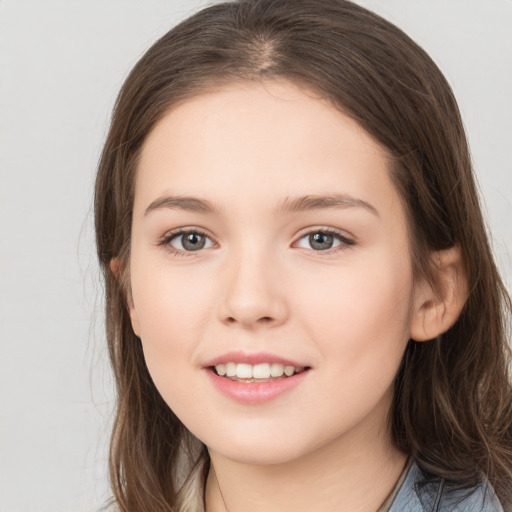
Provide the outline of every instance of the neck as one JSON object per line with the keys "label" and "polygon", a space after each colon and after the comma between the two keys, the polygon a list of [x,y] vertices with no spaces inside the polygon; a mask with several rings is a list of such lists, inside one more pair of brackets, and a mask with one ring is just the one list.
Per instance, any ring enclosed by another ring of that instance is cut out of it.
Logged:
{"label": "neck", "polygon": [[210,449],[211,467],[206,486],[206,512],[255,512],[281,510],[328,512],[335,510],[342,512],[377,511],[392,491],[406,463],[406,456],[392,445],[389,434],[374,432],[372,439],[354,439],[349,433],[308,454],[280,464],[260,465],[230,460]]}

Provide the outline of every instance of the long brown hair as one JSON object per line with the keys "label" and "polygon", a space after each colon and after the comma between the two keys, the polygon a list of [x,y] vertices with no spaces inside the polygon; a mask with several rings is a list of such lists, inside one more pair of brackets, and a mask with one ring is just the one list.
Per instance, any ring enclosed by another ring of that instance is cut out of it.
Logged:
{"label": "long brown hair", "polygon": [[226,82],[283,78],[316,91],[354,119],[393,155],[392,177],[408,213],[415,276],[432,276],[431,252],[458,246],[462,252],[470,293],[458,322],[445,334],[426,343],[409,342],[396,381],[390,424],[395,444],[415,459],[428,478],[446,478],[469,488],[485,473],[505,507],[512,507],[512,403],[506,321],[510,318],[511,302],[493,261],[479,204],[468,147],[457,105],[446,79],[426,53],[397,27],[347,0],[243,0],[210,6],[178,25],[154,44],[135,66],[125,82],[116,103],[109,132],[100,161],[95,190],[95,222],[98,254],[105,278],[107,339],[116,382],[118,404],[111,442],[110,473],[115,502],[121,511],[185,511],[199,506],[208,462],[207,451],[190,434],[161,398],[146,368],[140,342],[131,329],[126,300],[129,278],[118,280],[108,265],[114,257],[125,267],[129,258],[131,220],[138,155],[150,131],[170,108],[198,93]]}

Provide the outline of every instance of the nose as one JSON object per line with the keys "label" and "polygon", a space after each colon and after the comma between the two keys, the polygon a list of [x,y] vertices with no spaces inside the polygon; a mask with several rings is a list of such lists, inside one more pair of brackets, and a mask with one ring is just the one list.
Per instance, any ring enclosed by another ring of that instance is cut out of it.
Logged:
{"label": "nose", "polygon": [[226,264],[225,278],[223,281],[223,294],[220,306],[220,320],[227,325],[236,325],[249,329],[266,326],[275,327],[284,323],[288,317],[288,304],[286,298],[286,288],[280,279],[277,263],[260,251],[248,248],[241,255],[230,257]]}

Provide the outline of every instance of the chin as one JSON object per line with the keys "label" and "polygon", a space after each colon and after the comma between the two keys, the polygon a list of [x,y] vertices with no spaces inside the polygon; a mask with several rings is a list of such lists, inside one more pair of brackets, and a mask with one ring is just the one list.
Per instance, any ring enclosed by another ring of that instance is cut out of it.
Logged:
{"label": "chin", "polygon": [[290,450],[282,449],[277,451],[268,447],[262,447],[258,445],[250,448],[244,447],[239,447],[235,449],[232,446],[224,450],[217,450],[209,447],[209,450],[213,451],[223,457],[241,464],[252,465],[278,465],[287,463],[296,459],[298,455],[296,450]]}
{"label": "chin", "polygon": [[210,451],[228,459],[244,464],[259,465],[273,465],[284,464],[297,459],[311,451],[315,450],[317,446],[309,446],[303,436],[296,438],[293,436],[285,436],[275,435],[277,432],[269,430],[269,436],[254,435],[254,432],[246,432],[246,435],[241,435],[240,431],[236,432],[225,432],[222,437],[212,438],[211,431],[207,441],[212,441],[205,443]]}

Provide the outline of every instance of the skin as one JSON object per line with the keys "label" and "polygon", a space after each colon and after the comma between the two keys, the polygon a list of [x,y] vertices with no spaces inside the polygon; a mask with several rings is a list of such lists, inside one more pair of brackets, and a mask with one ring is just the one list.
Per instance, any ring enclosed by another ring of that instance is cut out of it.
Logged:
{"label": "skin", "polygon": [[[213,462],[206,489],[207,511],[295,510],[338,511],[377,510],[390,493],[407,460],[391,443],[387,420],[392,398],[392,384],[409,338],[427,338],[454,321],[445,307],[433,306],[431,290],[413,279],[407,226],[403,207],[390,178],[390,162],[385,151],[357,123],[312,93],[284,81],[233,84],[192,98],[167,113],[150,134],[143,148],[136,180],[130,263],[130,314],[135,333],[140,337],[149,371],[163,398],[192,433],[207,445]],[[246,405],[227,398],[211,385],[203,365],[210,359],[234,350],[246,353],[265,352],[305,363],[311,368],[299,386],[264,404]],[[347,205],[299,211],[275,210],[288,198],[335,194],[351,198]],[[159,203],[167,196],[191,196],[216,204],[217,212],[190,211]],[[181,228],[208,234],[204,249],[186,252],[179,236],[171,240],[171,231]],[[331,251],[314,250],[307,235],[327,229],[340,233]]]}

